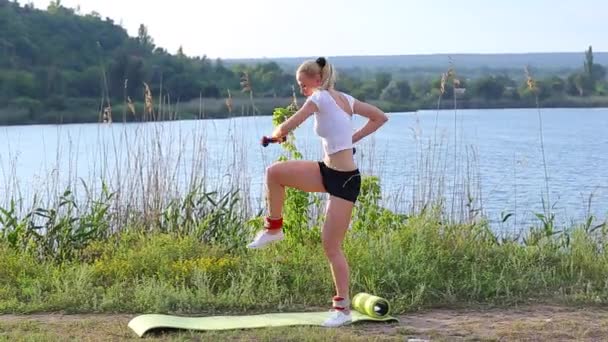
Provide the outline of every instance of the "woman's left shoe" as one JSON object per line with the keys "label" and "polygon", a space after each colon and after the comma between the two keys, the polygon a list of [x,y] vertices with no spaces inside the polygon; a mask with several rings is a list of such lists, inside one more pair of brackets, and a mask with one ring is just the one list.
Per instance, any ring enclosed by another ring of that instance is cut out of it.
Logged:
{"label": "woman's left shoe", "polygon": [[333,304],[330,317],[324,321],[323,326],[328,327],[336,327],[344,325],[352,322],[352,315],[349,309],[350,304],[350,300],[344,298],[336,295],[332,298]]}
{"label": "woman's left shoe", "polygon": [[342,310],[333,310],[329,318],[328,318],[324,321],[323,326],[328,327],[338,327],[352,322],[352,316],[351,312],[346,313]]}

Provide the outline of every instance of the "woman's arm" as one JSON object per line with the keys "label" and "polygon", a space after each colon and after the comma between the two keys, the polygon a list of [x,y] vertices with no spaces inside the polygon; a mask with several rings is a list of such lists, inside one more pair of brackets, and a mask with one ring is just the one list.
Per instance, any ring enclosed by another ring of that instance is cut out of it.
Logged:
{"label": "woman's arm", "polygon": [[356,100],[354,104],[354,113],[358,114],[365,117],[369,119],[367,123],[360,129],[353,134],[352,142],[355,143],[374,132],[385,123],[389,120],[385,113],[378,108],[374,106],[367,103]]}
{"label": "woman's arm", "polygon": [[319,110],[316,105],[313,101],[309,101],[311,100],[305,102],[303,106],[293,115],[282,123],[276,127],[272,135],[273,138],[281,138],[287,136],[290,132],[296,128],[309,117],[315,112]]}

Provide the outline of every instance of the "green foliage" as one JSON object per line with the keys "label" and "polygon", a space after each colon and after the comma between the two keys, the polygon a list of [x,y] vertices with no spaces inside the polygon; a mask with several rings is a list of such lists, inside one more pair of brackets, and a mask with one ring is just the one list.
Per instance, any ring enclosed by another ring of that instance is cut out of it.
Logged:
{"label": "green foliage", "polygon": [[352,227],[353,231],[358,232],[362,231],[369,234],[376,232],[383,235],[387,229],[389,230],[400,229],[408,216],[394,213],[380,205],[381,197],[381,190],[379,177],[373,176],[364,176],[362,179],[360,195],[353,212],[353,220]]}
{"label": "green foliage", "polygon": [[[37,258],[61,261],[73,260],[81,256],[84,250],[91,244],[111,237],[117,217],[111,210],[115,202],[115,195],[104,185],[98,199],[93,199],[90,193],[82,206],[77,203],[71,190],[67,190],[57,199],[58,203],[49,208],[37,207],[21,217],[15,201],[11,201],[9,208],[0,208],[0,244],[4,244],[13,249],[36,256]],[[157,219],[151,219],[143,213],[139,213],[136,220],[140,228],[146,231],[155,231],[174,234],[178,236],[191,236],[204,243],[227,246],[231,248],[242,247],[248,237],[240,211],[238,191],[230,192],[220,196],[215,192],[203,192],[199,187],[189,192],[182,198],[170,200],[162,209]],[[87,186],[83,183],[84,187],[88,194]]]}
{"label": "green foliage", "polygon": [[[252,75],[254,89],[257,96],[280,97],[289,96],[294,77],[283,72],[276,63],[264,63],[253,67],[245,66],[225,67],[221,59],[212,61],[205,57],[187,57],[182,50],[173,56],[156,46],[145,25],[141,24],[136,37],[129,37],[125,29],[116,25],[109,19],[102,20],[97,14],[80,15],[58,2],[51,3],[46,11],[37,10],[28,6],[22,7],[4,0],[0,0],[0,17],[6,18],[0,31],[0,48],[4,53],[0,54],[0,103],[10,102],[13,112],[24,107],[28,112],[28,118],[22,115],[9,120],[3,120],[2,124],[94,121],[98,119],[98,114],[81,118],[63,115],[60,121],[57,116],[51,120],[46,119],[49,107],[60,112],[72,111],[77,114],[81,109],[67,106],[68,98],[103,98],[103,107],[129,102],[144,102],[143,83],[147,82],[154,97],[162,94],[164,100],[185,102],[202,98],[219,98],[226,95],[226,90],[238,88],[240,74],[245,70]],[[26,98],[43,103],[47,106],[34,106],[29,103],[13,101],[17,97]],[[124,118],[130,121],[139,119],[131,115]],[[89,108],[99,111],[99,103]]]}
{"label": "green foliage", "polygon": [[[302,155],[297,149],[295,145],[295,136],[292,131],[286,138],[287,138],[285,142],[281,143],[284,151],[288,153],[288,155],[283,155],[279,157],[279,161],[282,161],[290,159],[297,160],[302,159]],[[297,111],[297,107],[293,104],[283,108],[279,107],[274,109],[272,121],[274,126],[278,126],[285,121],[290,117]]]}
{"label": "green foliage", "polygon": [[160,231],[168,233],[175,233],[181,236],[193,236],[202,242],[213,244],[221,244],[236,248],[243,245],[247,237],[243,227],[244,223],[238,212],[240,202],[239,191],[234,191],[221,195],[216,192],[205,192],[199,187],[190,191],[182,198],[171,199],[162,212],[161,219],[156,225]]}
{"label": "green foliage", "polygon": [[383,100],[393,102],[405,101],[410,99],[412,95],[412,91],[410,87],[409,82],[405,80],[401,80],[397,81],[393,79],[382,91],[380,95],[380,99]]}
{"label": "green foliage", "polygon": [[59,197],[57,205],[51,208],[36,208],[28,213],[22,218],[17,218],[15,203],[13,200],[8,209],[0,208],[0,222],[4,228],[2,230],[2,241],[7,243],[9,247],[29,253],[43,259],[69,260],[73,258],[92,241],[98,240],[108,236],[110,232],[109,227],[110,215],[108,211],[113,195],[104,187],[100,199],[92,202],[87,208],[80,210],[74,199],[71,191],[67,190]]}
{"label": "green foliage", "polygon": [[480,79],[473,83],[472,88],[472,93],[486,100],[495,100],[500,99],[503,95],[505,91],[507,86],[511,86],[512,81],[506,77],[502,77],[488,76]]}
{"label": "green foliage", "polygon": [[23,217],[19,217],[16,207],[16,202],[11,199],[9,208],[0,208],[0,224],[2,228],[0,231],[2,234],[2,242],[14,249],[27,250],[33,237],[34,226],[31,220],[32,215],[29,213]]}
{"label": "green foliage", "polygon": [[373,94],[373,98],[377,98],[387,86],[389,86],[392,80],[392,75],[389,73],[383,72],[381,72],[376,74],[375,78],[376,88]]}
{"label": "green foliage", "polygon": [[[319,199],[315,194],[309,193],[293,188],[286,188],[285,200],[283,209],[284,227],[288,241],[292,243],[304,243],[312,241],[320,241],[319,228],[318,226],[311,227],[310,212],[310,208],[312,204],[319,204]],[[280,156],[277,162],[281,162],[289,160],[298,160],[302,159],[302,155],[297,149],[295,142],[295,136],[292,131],[287,137],[286,141],[280,144],[286,153]],[[294,114],[297,110],[295,103],[283,108],[276,108],[273,114],[273,123],[275,126],[282,123]]]}

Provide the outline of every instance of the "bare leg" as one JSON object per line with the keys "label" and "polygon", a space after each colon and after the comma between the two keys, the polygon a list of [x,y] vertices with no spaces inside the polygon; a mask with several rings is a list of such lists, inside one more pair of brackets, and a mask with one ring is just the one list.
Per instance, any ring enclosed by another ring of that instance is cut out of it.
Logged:
{"label": "bare leg", "polygon": [[[326,210],[326,220],[323,227],[322,234],[323,247],[330,264],[337,296],[349,299],[349,266],[342,249],[342,243],[350,223],[354,203],[331,195]],[[350,308],[346,308],[346,312],[349,312]]]}
{"label": "bare leg", "polygon": [[[277,162],[267,168],[266,177],[266,192],[268,211],[268,215],[272,218],[281,218],[285,196],[285,187],[292,187],[307,192],[325,192],[325,188],[323,185],[318,163],[314,161],[308,161],[296,160],[292,161]],[[277,233],[279,230],[271,230],[270,233]]]}

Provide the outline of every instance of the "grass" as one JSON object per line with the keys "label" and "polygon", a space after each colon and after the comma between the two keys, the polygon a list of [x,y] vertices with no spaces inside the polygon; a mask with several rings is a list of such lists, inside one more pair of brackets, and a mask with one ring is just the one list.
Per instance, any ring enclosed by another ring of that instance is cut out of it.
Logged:
{"label": "grass", "polygon": [[[0,250],[0,313],[28,313],[44,311],[89,312],[160,312],[181,314],[305,309],[311,307],[327,307],[333,291],[328,265],[318,243],[289,241],[263,251],[249,251],[240,246],[231,247],[202,243],[195,237],[176,234],[139,232],[118,234],[105,241],[95,241],[80,251],[78,257],[65,261],[41,260],[33,255],[4,246]],[[352,292],[370,292],[390,299],[397,314],[426,308],[467,305],[508,305],[540,301],[567,303],[605,304],[608,298],[605,275],[608,270],[608,256],[605,252],[605,232],[599,233],[595,238],[582,228],[577,228],[568,233],[568,243],[561,237],[546,237],[528,245],[513,241],[497,241],[484,225],[463,225],[445,226],[430,217],[417,217],[395,222],[393,227],[367,231],[353,230],[344,247],[352,269]]]}

